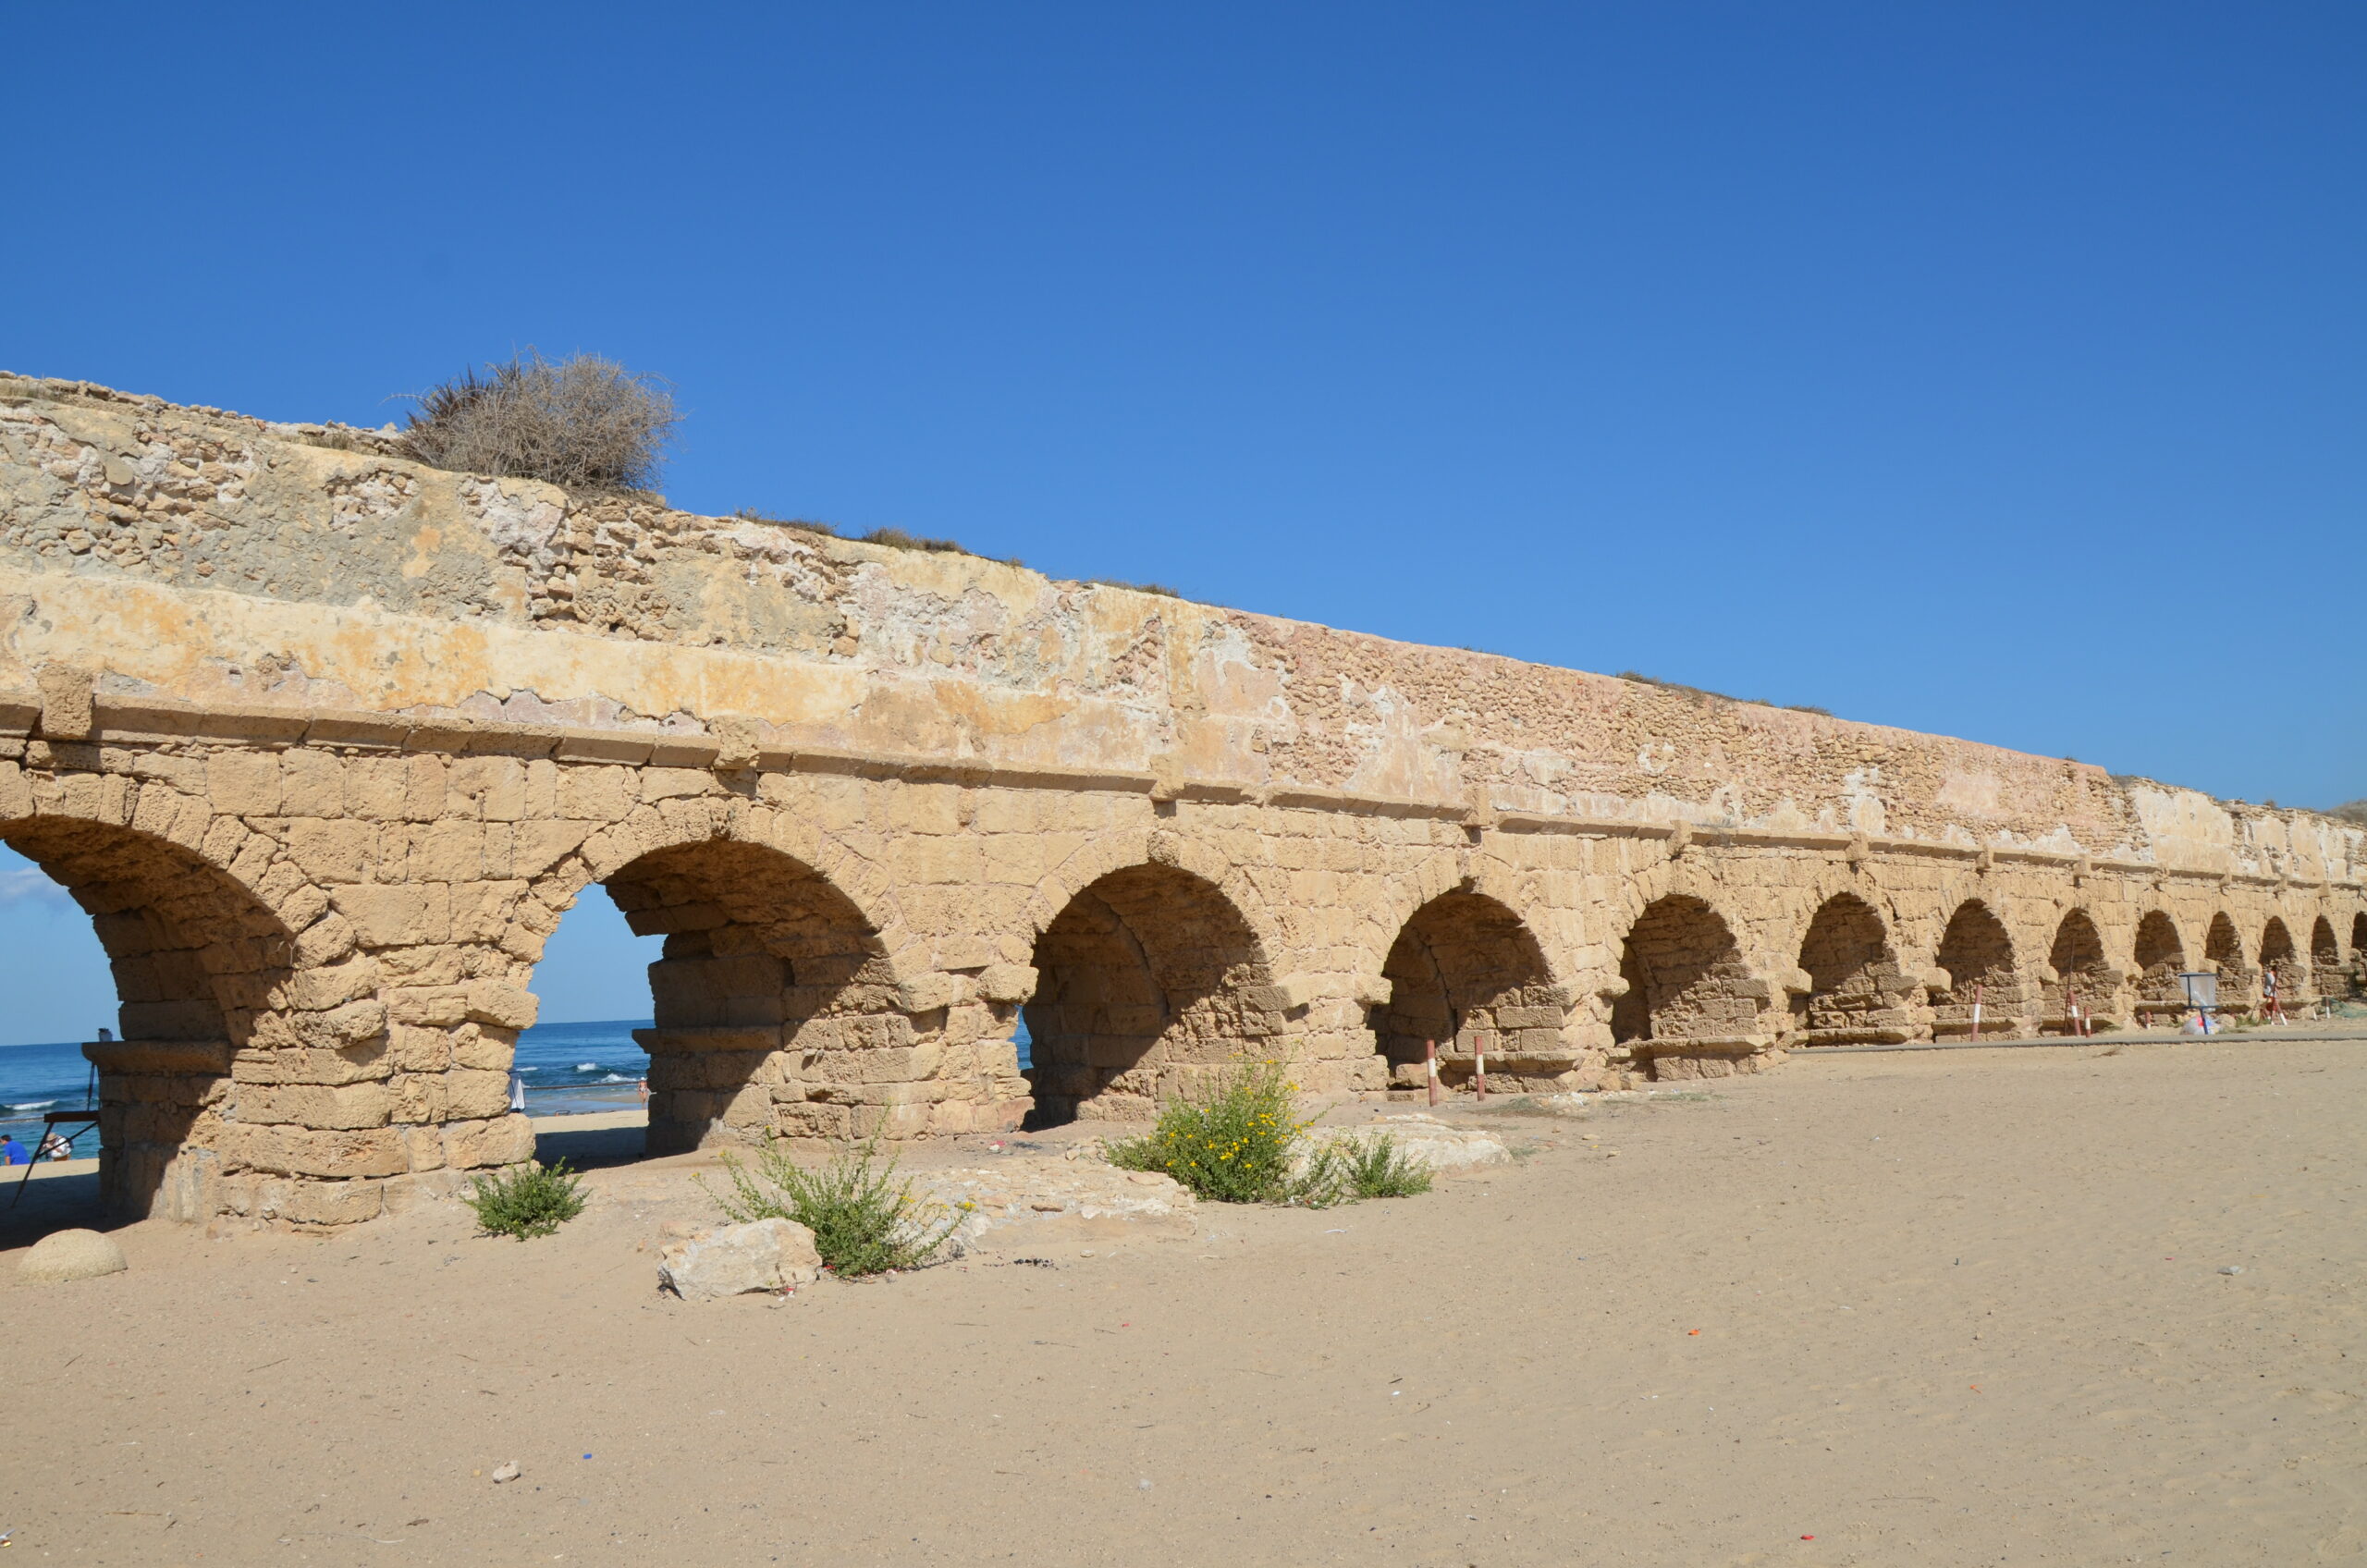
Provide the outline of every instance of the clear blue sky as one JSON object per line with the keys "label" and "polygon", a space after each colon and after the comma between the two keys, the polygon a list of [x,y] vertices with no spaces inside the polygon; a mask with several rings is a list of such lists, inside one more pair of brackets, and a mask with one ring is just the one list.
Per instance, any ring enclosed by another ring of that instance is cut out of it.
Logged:
{"label": "clear blue sky", "polygon": [[2357,5],[1680,5],[406,6],[399,9],[15,6],[1,63],[17,179],[0,264],[0,364],[287,418],[393,419],[399,394],[520,347],[599,350],[673,379],[692,416],[666,488],[678,504],[901,526],[1064,574],[1157,581],[1223,604],[1594,669],[1624,668],[2297,804],[2367,796],[2356,628],[2367,444],[2367,7]]}

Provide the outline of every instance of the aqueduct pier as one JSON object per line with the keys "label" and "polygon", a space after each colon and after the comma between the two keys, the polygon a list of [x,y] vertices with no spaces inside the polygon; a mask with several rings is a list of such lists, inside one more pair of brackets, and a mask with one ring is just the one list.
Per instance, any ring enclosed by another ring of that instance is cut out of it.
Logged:
{"label": "aqueduct pier", "polygon": [[[1075,1114],[1134,1117],[1242,1052],[1287,1057],[1313,1090],[1407,1092],[1434,1037],[1458,1086],[1483,1037],[1498,1081],[1530,1089],[1754,1071],[1803,1046],[1961,1035],[1979,998],[1991,1032],[2062,1031],[2074,1009],[2118,1023],[2172,1012],[2179,970],[2213,966],[2238,1007],[2273,974],[2287,1003],[2356,988],[2367,925],[2361,829],[1992,747],[1071,582],[972,557],[845,542],[796,527],[422,468],[381,432],[270,423],[73,384],[0,375],[0,833],[90,912],[117,975],[121,1040],[85,1047],[102,1072],[104,1188],[121,1208],[195,1219],[227,1211],[308,1226],[355,1221],[532,1152],[504,1084],[545,939],[594,883],[664,947],[652,969],[652,1148],[772,1135],[933,1137]],[[1012,1037],[1024,1011],[1035,1061],[1023,1074]]]}

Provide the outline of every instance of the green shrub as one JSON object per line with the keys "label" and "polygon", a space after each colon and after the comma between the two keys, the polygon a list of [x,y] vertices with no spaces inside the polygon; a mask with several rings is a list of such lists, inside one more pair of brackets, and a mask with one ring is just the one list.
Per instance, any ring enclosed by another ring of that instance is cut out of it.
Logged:
{"label": "green shrub", "polygon": [[1282,1065],[1269,1061],[1224,1072],[1211,1088],[1168,1106],[1150,1133],[1112,1145],[1109,1158],[1122,1169],[1167,1173],[1203,1200],[1238,1203],[1282,1202],[1290,1198],[1292,1150],[1305,1125],[1294,1120],[1292,1097],[1295,1085],[1286,1082]]}
{"label": "green shrub", "polygon": [[477,1177],[464,1200],[474,1212],[481,1229],[487,1233],[525,1239],[554,1234],[560,1225],[581,1214],[586,1202],[580,1189],[580,1178],[563,1160],[547,1167],[530,1162],[494,1175]]}
{"label": "green shrub", "polygon": [[958,1212],[931,1217],[912,1195],[908,1184],[895,1181],[896,1158],[878,1164],[876,1140],[840,1148],[820,1170],[801,1167],[778,1145],[761,1151],[754,1172],[728,1152],[722,1160],[734,1192],[729,1197],[708,1190],[725,1215],[738,1224],[775,1218],[790,1219],[811,1230],[821,1261],[843,1280],[923,1266],[946,1241],[963,1217]]}
{"label": "green shrub", "polygon": [[1369,1199],[1404,1197],[1429,1192],[1434,1179],[1429,1168],[1396,1147],[1393,1136],[1385,1133],[1372,1139],[1339,1138],[1322,1142],[1313,1152],[1303,1173],[1291,1183],[1286,1198],[1294,1205],[1318,1208]]}

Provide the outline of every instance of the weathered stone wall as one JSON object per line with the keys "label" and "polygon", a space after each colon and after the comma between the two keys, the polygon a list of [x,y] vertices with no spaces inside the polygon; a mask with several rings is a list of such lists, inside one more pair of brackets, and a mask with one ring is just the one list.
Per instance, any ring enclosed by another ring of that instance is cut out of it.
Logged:
{"label": "weathered stone wall", "polygon": [[[652,969],[652,1148],[771,1136],[926,1136],[1011,1125],[1024,1114],[1138,1116],[1241,1055],[1286,1057],[1315,1090],[1416,1094],[1429,1039],[1458,1087],[1479,1044],[1506,1088],[1754,1070],[1797,1045],[1966,1035],[2057,1030],[2174,1002],[2177,969],[2213,963],[2239,1002],[2274,969],[2287,1006],[2352,987],[2367,927],[2361,830],[1984,746],[1358,635],[932,554],[418,468],[374,433],[262,423],[78,386],[0,379],[0,831],[90,908],[117,968],[125,1042],[103,1050],[108,1186],[126,1207],[337,1223],[532,1148],[503,1092],[545,939],[595,882],[665,950]],[[1023,1009],[1036,1049],[1031,1082],[1011,1042]]]}

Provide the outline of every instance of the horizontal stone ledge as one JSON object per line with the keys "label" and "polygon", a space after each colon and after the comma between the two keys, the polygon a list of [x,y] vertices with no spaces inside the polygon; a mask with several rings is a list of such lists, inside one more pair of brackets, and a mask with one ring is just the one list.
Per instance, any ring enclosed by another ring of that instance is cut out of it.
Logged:
{"label": "horizontal stone ledge", "polygon": [[38,724],[43,705],[39,692],[29,689],[0,688],[0,733],[22,736],[30,733]]}

